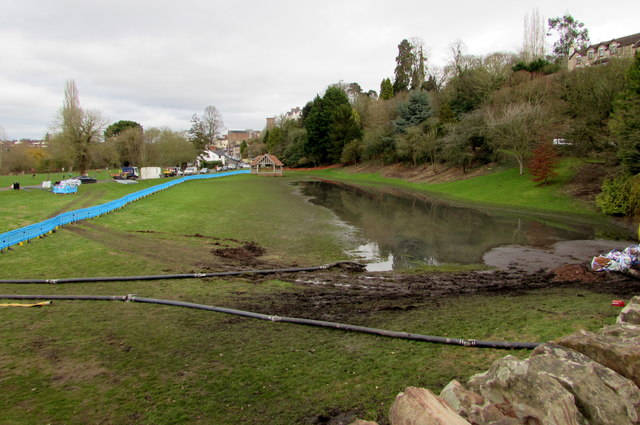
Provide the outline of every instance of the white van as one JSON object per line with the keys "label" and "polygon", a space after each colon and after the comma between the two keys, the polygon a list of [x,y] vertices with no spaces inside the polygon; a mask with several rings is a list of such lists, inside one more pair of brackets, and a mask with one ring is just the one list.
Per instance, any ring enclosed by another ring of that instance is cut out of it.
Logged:
{"label": "white van", "polygon": [[188,167],[184,170],[184,174],[185,176],[190,175],[194,175],[198,173],[198,171],[197,167]]}

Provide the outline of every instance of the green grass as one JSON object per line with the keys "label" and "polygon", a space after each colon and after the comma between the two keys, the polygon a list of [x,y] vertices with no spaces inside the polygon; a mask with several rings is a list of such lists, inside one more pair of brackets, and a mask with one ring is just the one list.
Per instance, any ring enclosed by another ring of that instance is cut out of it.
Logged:
{"label": "green grass", "polygon": [[[61,301],[39,309],[3,309],[2,347],[0,353],[3,387],[0,418],[3,423],[28,424],[32,423],[205,424],[304,424],[317,415],[331,416],[335,412],[352,412],[363,419],[383,420],[396,394],[408,386],[424,386],[438,393],[450,379],[464,380],[485,368],[507,352],[437,345],[233,317],[215,313],[132,303]],[[408,312],[379,312],[360,319],[365,325],[435,335],[481,339],[546,340],[579,329],[595,329],[615,320],[608,296],[562,289],[513,296],[446,298],[433,305],[422,305]],[[39,293],[135,294],[242,308],[243,303],[277,293],[283,304],[289,301],[290,290],[305,291],[279,282],[221,281],[190,280],[149,283],[49,286],[37,289]],[[32,288],[4,287],[7,292],[34,292]],[[524,357],[526,352],[509,352]]]}
{"label": "green grass", "polygon": [[[355,247],[355,241],[351,241],[329,211],[312,206],[301,197],[293,195],[288,180],[281,180],[279,185],[268,180],[245,175],[226,178],[187,182],[130,204],[123,209],[89,221],[68,225],[59,232],[21,247],[15,247],[11,253],[12,262],[4,265],[1,274],[7,276],[44,276],[53,264],[66,264],[57,271],[67,276],[110,275],[115,269],[119,274],[157,273],[161,270],[184,273],[220,266],[209,252],[220,244],[234,245],[254,241],[267,248],[265,258],[272,264],[294,264],[313,265],[345,259],[342,249]],[[88,191],[115,190],[109,194],[123,196],[124,189],[139,188],[143,185],[120,185],[112,183],[81,186]],[[0,193],[2,197],[15,204],[14,194]],[[22,195],[36,197],[30,207],[36,204],[40,193],[30,192]],[[7,206],[0,214],[8,217],[13,209]]]}
{"label": "green grass", "polygon": [[119,184],[114,181],[110,181],[102,183],[81,185],[76,194],[55,194],[49,191],[34,189],[0,191],[0,233],[12,230],[45,220],[63,212],[98,205],[124,196],[128,194],[167,181],[160,179],[139,180],[137,184]]}
{"label": "green grass", "polygon": [[[0,378],[4,395],[0,400],[0,424],[75,424],[98,423],[131,424],[308,424],[320,415],[330,417],[345,411],[367,420],[384,420],[396,394],[408,386],[424,386],[438,393],[452,378],[464,381],[506,354],[529,355],[527,351],[509,352],[437,345],[236,317],[218,313],[134,303],[110,302],[55,301],[51,306],[39,308],[0,308],[3,324],[0,330]],[[317,265],[345,258],[343,252],[356,244],[327,210],[313,206],[295,194],[289,183],[302,175],[298,173],[276,179],[247,176],[188,182],[136,202],[119,211],[82,223],[69,225],[49,236],[0,255],[0,279],[12,278],[150,274],[223,270],[238,266],[212,255],[212,250],[255,242],[266,250],[263,260],[271,265]],[[617,311],[609,305],[613,295],[562,287],[511,295],[449,297],[413,304],[409,311],[385,309],[385,300],[355,301],[352,308],[365,313],[351,317],[354,324],[395,330],[461,338],[528,341],[546,341],[580,329],[594,330],[614,322]],[[272,281],[249,278],[201,279],[49,285],[2,284],[2,294],[58,294],[137,295],[252,310],[272,314],[312,295],[340,289],[296,285],[276,276]],[[0,222],[25,223],[45,218],[57,210],[73,208],[123,196],[126,192],[140,189],[151,182],[134,185],[101,184],[84,186],[76,199],[37,191],[0,192]],[[323,319],[331,306],[310,305],[306,316]],[[374,178],[372,184],[387,184],[384,180]],[[353,176],[360,182],[370,182],[362,176]]]}

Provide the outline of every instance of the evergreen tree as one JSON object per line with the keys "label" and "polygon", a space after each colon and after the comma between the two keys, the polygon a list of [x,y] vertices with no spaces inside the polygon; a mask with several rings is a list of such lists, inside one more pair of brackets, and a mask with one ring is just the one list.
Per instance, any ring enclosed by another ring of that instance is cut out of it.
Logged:
{"label": "evergreen tree", "polygon": [[113,136],[114,136],[127,129],[132,128],[137,128],[142,129],[142,126],[138,123],[133,121],[125,120],[121,120],[108,126],[104,132],[104,139],[106,140]]}
{"label": "evergreen tree", "polygon": [[416,55],[414,52],[414,62],[412,70],[411,85],[411,90],[416,90],[421,89],[425,81],[425,60],[423,52],[422,46],[415,46],[418,51]]}
{"label": "evergreen tree", "polygon": [[[553,44],[553,52],[557,55],[563,57],[568,58],[571,47],[573,47],[577,50],[587,46],[589,43],[589,39],[588,30],[585,28],[583,23],[576,20],[569,13],[561,17],[551,18],[548,21],[549,29],[555,31],[559,34],[559,39]],[[546,34],[551,36],[551,33]]]}
{"label": "evergreen tree", "polygon": [[380,99],[385,100],[391,99],[394,95],[394,91],[393,84],[389,78],[386,78],[382,80],[380,88]]}
{"label": "evergreen tree", "polygon": [[626,172],[630,174],[636,174],[640,173],[640,51],[637,51],[634,60],[627,73],[626,82],[627,87],[618,97],[614,103],[614,107],[609,124],[613,136],[615,137],[618,148],[618,155]]}
{"label": "evergreen tree", "polygon": [[414,62],[413,49],[408,40],[403,39],[398,46],[398,55],[396,58],[396,65],[394,73],[395,75],[395,80],[393,85],[394,93],[398,93],[402,91],[407,91],[410,86],[413,66]]}
{"label": "evergreen tree", "polygon": [[353,113],[347,96],[344,90],[337,86],[330,86],[322,98],[318,96],[303,109],[303,122],[307,135],[304,146],[304,152],[308,159],[317,164],[325,164],[338,162],[340,158],[344,144],[356,137],[359,137],[359,126],[353,117]]}
{"label": "evergreen tree", "polygon": [[330,163],[336,163],[340,162],[344,147],[349,143],[354,140],[361,138],[362,132],[355,111],[347,104],[339,104],[332,114],[332,122],[329,129],[330,147],[330,152],[328,152],[328,159]]}
{"label": "evergreen tree", "polygon": [[433,114],[429,94],[423,91],[412,91],[409,96],[408,101],[401,103],[398,107],[398,117],[394,122],[395,127],[398,132],[403,133],[405,132],[406,128],[418,125],[422,123]]}

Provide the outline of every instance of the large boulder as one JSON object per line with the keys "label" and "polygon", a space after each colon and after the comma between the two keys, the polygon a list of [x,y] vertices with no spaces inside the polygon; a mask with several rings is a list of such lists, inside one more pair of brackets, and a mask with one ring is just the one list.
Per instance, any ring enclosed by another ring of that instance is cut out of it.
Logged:
{"label": "large boulder", "polygon": [[[508,356],[495,362],[487,373],[476,375],[469,380],[468,389],[481,395],[485,401],[466,392],[463,388],[450,383],[443,397],[472,423],[483,424],[498,423],[499,417],[492,413],[491,405],[495,406],[501,413],[509,418],[515,418],[521,423],[533,423],[543,425],[574,425],[587,423],[593,425],[625,425],[640,424],[640,389],[630,380],[576,351],[554,344],[543,344],[534,350],[530,358],[523,360]],[[480,417],[479,412],[485,413]]]}
{"label": "large boulder", "polygon": [[391,407],[389,417],[391,425],[471,425],[464,419],[452,410],[445,401],[438,397],[428,390],[423,388],[409,387],[399,394]]}
{"label": "large boulder", "polygon": [[482,396],[465,388],[459,381],[453,380],[441,392],[440,397],[445,400],[450,407],[469,422],[473,425],[520,425],[520,422],[515,419],[506,416],[494,405],[489,402]]}
{"label": "large boulder", "polygon": [[601,364],[578,352],[555,344],[544,344],[535,349],[529,360],[529,368],[542,374],[546,374],[558,382],[574,396],[576,405],[589,424],[596,425],[609,425],[640,424],[640,390],[633,382]]}
{"label": "large boulder", "polygon": [[640,325],[640,295],[632,298],[627,306],[622,310],[617,319],[617,323],[624,323],[631,324]]}
{"label": "large boulder", "polygon": [[611,369],[634,382],[638,386],[640,386],[640,326],[630,324],[620,323],[600,329],[598,334],[585,331],[580,331],[568,336],[559,339],[553,342],[559,345],[570,348],[583,354],[595,361]]}
{"label": "large boulder", "polygon": [[494,362],[487,372],[475,375],[466,383],[469,389],[481,395],[500,410],[504,415],[513,418],[524,424],[553,425],[579,425],[584,423],[584,418],[576,406],[574,396],[558,381],[544,371],[530,365],[530,359],[520,360],[513,356],[509,355]]}

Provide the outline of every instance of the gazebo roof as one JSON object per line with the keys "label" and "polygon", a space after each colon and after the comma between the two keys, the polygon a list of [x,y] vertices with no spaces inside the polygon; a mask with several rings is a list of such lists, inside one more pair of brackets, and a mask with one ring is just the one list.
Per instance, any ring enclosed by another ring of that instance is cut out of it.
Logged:
{"label": "gazebo roof", "polygon": [[261,162],[265,162],[270,163],[276,166],[282,167],[283,163],[275,156],[270,154],[263,154],[253,159],[250,164],[251,166],[255,166],[261,163]]}

